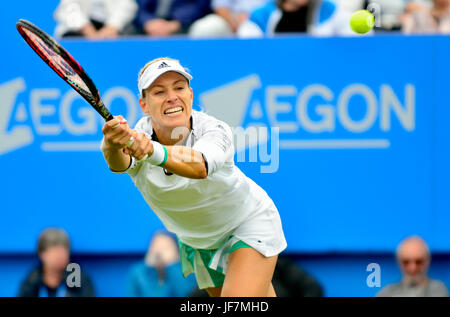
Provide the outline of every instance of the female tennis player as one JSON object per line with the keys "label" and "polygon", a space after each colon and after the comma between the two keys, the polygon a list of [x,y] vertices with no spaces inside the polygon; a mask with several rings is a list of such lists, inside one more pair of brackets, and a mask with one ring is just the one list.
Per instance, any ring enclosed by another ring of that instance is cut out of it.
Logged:
{"label": "female tennis player", "polygon": [[238,296],[253,297],[276,296],[271,282],[278,255],[287,246],[277,208],[266,192],[242,173],[234,163],[233,134],[227,124],[209,115],[192,109],[193,93],[190,83],[192,77],[175,59],[159,58],[146,64],[139,74],[138,87],[141,95],[139,103],[146,116],[140,119],[134,129],[129,128],[124,118],[119,116],[106,123],[103,128],[102,151],[110,169],[116,173],[128,173],[150,207],[162,221],[168,230],[176,234],[179,240],[181,264],[184,276],[195,273],[199,289],[206,289],[209,295],[231,297]]}

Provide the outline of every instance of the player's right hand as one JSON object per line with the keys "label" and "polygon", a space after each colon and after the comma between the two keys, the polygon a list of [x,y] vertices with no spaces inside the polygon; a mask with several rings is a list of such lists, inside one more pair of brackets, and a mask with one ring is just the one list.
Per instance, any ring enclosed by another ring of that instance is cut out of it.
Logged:
{"label": "player's right hand", "polygon": [[106,122],[103,127],[102,131],[104,135],[104,143],[105,147],[112,149],[120,149],[125,148],[132,135],[128,126],[126,119],[119,115],[120,116],[116,116],[111,120]]}

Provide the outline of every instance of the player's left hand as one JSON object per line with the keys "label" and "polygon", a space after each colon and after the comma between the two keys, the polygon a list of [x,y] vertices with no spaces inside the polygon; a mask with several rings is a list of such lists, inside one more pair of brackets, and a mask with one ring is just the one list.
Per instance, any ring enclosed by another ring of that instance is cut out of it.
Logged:
{"label": "player's left hand", "polygon": [[151,141],[145,134],[141,133],[138,132],[134,130],[129,130],[132,135],[132,141],[131,145],[128,146],[128,150],[130,154],[138,160],[142,160],[146,155],[151,156],[153,153],[153,145]]}

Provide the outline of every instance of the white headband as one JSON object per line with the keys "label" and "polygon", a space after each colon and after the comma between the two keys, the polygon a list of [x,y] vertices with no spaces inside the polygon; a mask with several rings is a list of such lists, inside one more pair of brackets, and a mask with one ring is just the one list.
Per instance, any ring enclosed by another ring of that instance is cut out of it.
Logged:
{"label": "white headband", "polygon": [[140,93],[142,94],[142,91],[148,88],[158,77],[167,72],[172,71],[179,73],[188,79],[188,83],[193,78],[190,74],[185,71],[185,69],[181,66],[179,62],[174,60],[164,59],[154,63],[147,67],[141,76],[138,83],[138,88]]}

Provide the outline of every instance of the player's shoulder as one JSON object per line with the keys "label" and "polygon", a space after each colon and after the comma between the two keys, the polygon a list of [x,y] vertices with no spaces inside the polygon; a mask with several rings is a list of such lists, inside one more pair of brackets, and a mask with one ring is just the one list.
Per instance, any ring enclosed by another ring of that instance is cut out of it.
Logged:
{"label": "player's shoulder", "polygon": [[218,120],[217,118],[203,111],[193,110],[192,109],[192,114],[193,118],[197,120],[197,122],[202,123],[210,121]]}
{"label": "player's shoulder", "polygon": [[204,130],[206,129],[217,128],[226,130],[227,132],[231,132],[231,129],[229,125],[225,122],[217,118],[202,111],[199,111],[193,110],[192,114],[193,118],[193,124],[194,130],[197,129]]}

